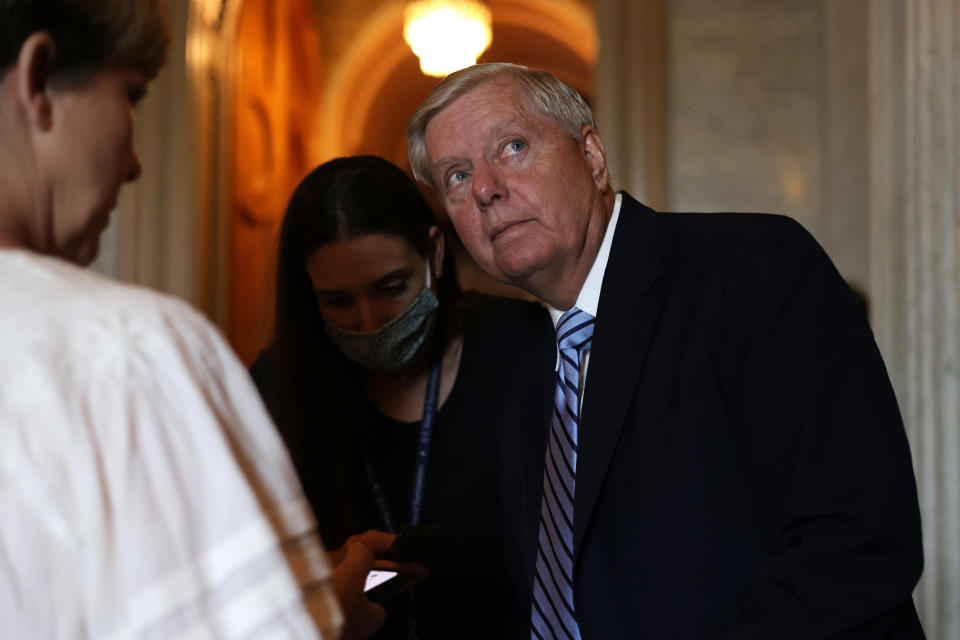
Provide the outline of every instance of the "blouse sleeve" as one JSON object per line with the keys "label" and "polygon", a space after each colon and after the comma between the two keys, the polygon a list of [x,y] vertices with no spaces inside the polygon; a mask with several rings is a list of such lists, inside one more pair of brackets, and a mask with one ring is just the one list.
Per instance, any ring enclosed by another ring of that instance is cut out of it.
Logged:
{"label": "blouse sleeve", "polygon": [[53,636],[116,638],[298,638],[337,637],[342,620],[330,583],[330,570],[310,511],[283,446],[246,372],[215,329],[188,306],[163,298],[150,313],[133,313],[85,328],[83,358],[68,351],[39,375],[46,379],[45,401],[22,404],[20,418],[39,411],[41,430],[54,444],[41,459],[24,455],[15,463],[6,458],[2,476],[20,478],[0,494],[3,505],[14,505],[26,519],[18,530],[36,535],[0,535],[0,559],[16,557],[14,571],[0,593],[25,628]]}

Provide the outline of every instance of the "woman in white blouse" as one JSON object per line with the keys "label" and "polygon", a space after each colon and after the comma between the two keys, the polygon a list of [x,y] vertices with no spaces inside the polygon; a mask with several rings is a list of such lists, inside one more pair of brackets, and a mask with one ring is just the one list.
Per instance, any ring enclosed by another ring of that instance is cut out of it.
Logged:
{"label": "woman in white blouse", "polygon": [[[338,637],[343,619],[332,590],[328,562],[315,534],[316,527],[286,453],[244,370],[211,324],[180,301],[105,279],[77,268],[92,261],[121,187],[142,171],[133,146],[133,107],[163,63],[171,39],[161,0],[0,0],[0,618],[3,638],[139,638]],[[361,637],[381,623],[383,613],[360,596],[360,583],[373,558],[363,544],[350,547],[334,581],[351,593],[344,606],[359,622],[354,630]]]}

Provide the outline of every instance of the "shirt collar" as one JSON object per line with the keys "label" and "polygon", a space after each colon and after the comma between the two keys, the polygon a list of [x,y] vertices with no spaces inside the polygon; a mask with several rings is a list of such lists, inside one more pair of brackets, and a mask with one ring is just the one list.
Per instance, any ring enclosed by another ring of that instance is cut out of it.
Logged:
{"label": "shirt collar", "polygon": [[[615,205],[602,242],[594,262],[580,291],[575,304],[577,308],[595,317],[597,313],[603,278],[608,261],[614,234],[621,206],[622,194],[618,192],[615,198]],[[560,310],[547,306],[555,327],[566,310]]]}

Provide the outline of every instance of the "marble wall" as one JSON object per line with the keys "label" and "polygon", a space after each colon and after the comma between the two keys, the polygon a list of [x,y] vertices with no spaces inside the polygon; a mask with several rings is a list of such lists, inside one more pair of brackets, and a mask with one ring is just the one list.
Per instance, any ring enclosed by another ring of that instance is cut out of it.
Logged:
{"label": "marble wall", "polygon": [[801,0],[770,2],[762,0],[675,0],[670,3],[669,28],[668,196],[671,209],[686,211],[744,210],[791,213],[809,228],[815,226],[819,200],[821,68],[820,3]]}
{"label": "marble wall", "polygon": [[685,211],[757,211],[790,214],[817,237],[847,279],[862,291],[868,290],[866,195],[866,0],[815,2],[807,0],[675,0],[669,3],[667,183],[669,209]]}
{"label": "marble wall", "polygon": [[869,297],[867,186],[867,22],[868,0],[669,0],[597,0],[601,44],[597,75],[596,113],[616,181],[656,208],[685,211],[756,211],[784,213],[796,218],[818,238],[847,281]]}

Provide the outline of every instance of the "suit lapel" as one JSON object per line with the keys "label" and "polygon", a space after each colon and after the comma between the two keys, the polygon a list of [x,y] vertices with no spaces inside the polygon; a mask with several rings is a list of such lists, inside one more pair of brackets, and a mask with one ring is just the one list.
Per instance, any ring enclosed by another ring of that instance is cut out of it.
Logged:
{"label": "suit lapel", "polygon": [[603,280],[584,394],[584,408],[580,423],[574,517],[574,555],[577,559],[595,505],[623,427],[627,411],[633,397],[646,350],[659,312],[660,301],[646,293],[663,269],[655,250],[655,213],[623,193],[618,223]]}

